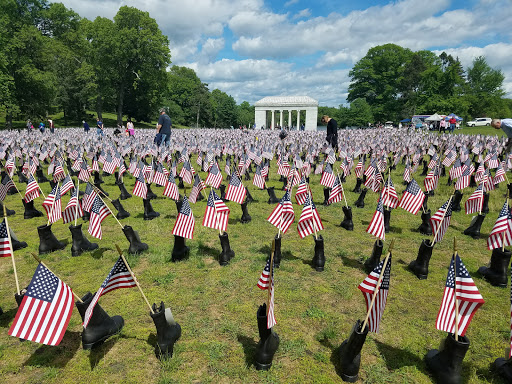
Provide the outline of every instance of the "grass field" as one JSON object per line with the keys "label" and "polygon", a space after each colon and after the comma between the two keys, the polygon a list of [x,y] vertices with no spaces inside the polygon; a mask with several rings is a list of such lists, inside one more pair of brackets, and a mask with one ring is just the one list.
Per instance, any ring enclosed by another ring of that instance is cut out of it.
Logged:
{"label": "grass field", "polygon": [[[2,259],[0,265],[0,305],[5,312],[0,317],[0,376],[5,383],[321,383],[340,383],[337,348],[349,335],[355,321],[365,317],[365,301],[356,286],[366,277],[362,263],[371,253],[374,240],[365,230],[376,208],[378,195],[369,191],[362,209],[353,206],[359,194],[353,193],[355,175],[349,176],[344,186],[348,203],[353,207],[354,232],[338,227],[343,217],[341,203],[323,207],[323,193],[319,175],[311,175],[311,186],[324,227],[326,266],[324,272],[316,272],[310,264],[314,251],[313,235],[301,240],[296,229],[301,207],[294,204],[296,220],[282,240],[283,261],[276,273],[275,311],[280,344],[270,372],[255,371],[254,356],[258,337],[255,311],[266,299],[268,293],[255,287],[277,230],[265,220],[275,206],[267,204],[268,194],[246,182],[256,202],[249,204],[250,224],[240,224],[241,210],[239,204],[228,202],[231,212],[228,228],[231,246],[237,255],[227,267],[220,267],[216,259],[221,249],[217,231],[201,226],[206,200],[191,205],[196,221],[194,239],[186,242],[191,247],[190,259],[177,263],[170,262],[173,245],[172,230],[177,214],[174,202],[162,196],[163,188],[152,186],[159,199],[153,201],[153,208],[162,215],[151,221],[143,221],[143,201],[135,196],[121,203],[132,215],[122,223],[131,225],[149,245],[149,251],[139,256],[128,256],[128,260],[150,302],[165,301],[182,327],[182,338],[176,343],[172,359],[160,362],[154,355],[156,331],[147,307],[137,289],[117,290],[99,299],[101,306],[111,315],[122,315],[126,323],[120,335],[113,337],[97,350],[83,351],[81,345],[81,318],[75,310],[60,346],[52,347],[21,341],[6,334],[16,313],[14,273],[10,259]],[[427,238],[416,231],[422,219],[397,208],[391,215],[391,232],[387,234],[384,249],[395,239],[389,296],[378,334],[370,333],[362,350],[360,383],[431,383],[423,358],[429,349],[438,348],[447,333],[436,330],[435,323],[453,250],[453,237],[457,238],[459,253],[486,302],[476,314],[467,332],[471,344],[463,364],[463,383],[503,383],[489,366],[498,357],[503,357],[510,340],[510,289],[495,288],[478,276],[477,269],[490,261],[486,241],[503,204],[505,188],[503,183],[490,197],[490,212],[483,223],[481,238],[477,241],[461,233],[471,223],[471,215],[455,211],[444,240],[434,247],[428,280],[419,281],[406,267],[415,258],[422,239]],[[53,224],[54,235],[69,242],[66,249],[43,256],[43,261],[80,296],[97,290],[118,258],[115,243],[126,251],[128,243],[115,219],[108,217],[103,223],[103,239],[98,241],[100,250],[71,258],[71,236],[68,227],[60,222]],[[28,248],[16,252],[17,273],[23,287],[29,283],[36,266],[30,252],[37,253],[39,241],[36,227],[46,223],[45,217],[25,220],[20,195],[6,197],[6,206],[17,211],[8,221],[20,240],[28,242]],[[434,213],[449,197],[454,188],[446,185],[447,177],[442,177],[435,195],[429,198],[428,206]],[[275,186],[278,197],[283,195],[274,160],[271,168],[269,186]],[[402,183],[403,165],[390,173],[399,194],[406,188]],[[102,186],[115,199],[119,191],[111,175]],[[129,192],[133,189],[134,179],[128,175],[124,180]],[[483,129],[467,128],[464,133],[481,133]],[[462,205],[474,189],[466,188]],[[46,195],[50,190],[49,183],[41,185]],[[423,186],[419,169],[414,178]],[[88,223],[83,223],[83,233],[87,232]],[[69,199],[68,195],[63,198],[63,208]],[[41,197],[35,204],[41,210]]]}

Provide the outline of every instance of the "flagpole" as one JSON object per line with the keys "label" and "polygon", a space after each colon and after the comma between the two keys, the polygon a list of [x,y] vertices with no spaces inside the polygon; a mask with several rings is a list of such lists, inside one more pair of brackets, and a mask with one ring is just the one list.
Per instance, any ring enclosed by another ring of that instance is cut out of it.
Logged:
{"label": "flagpole", "polygon": [[456,238],[454,237],[454,269],[455,277],[454,275],[455,282],[454,280],[455,288],[454,300],[455,306],[455,340],[458,341],[458,330],[459,326],[458,322],[459,312],[459,307],[457,297],[457,289],[456,270],[457,272],[456,258],[458,255],[456,242]]}
{"label": "flagpole", "polygon": [[[15,188],[22,199],[23,199],[23,197],[20,192],[16,185],[16,184],[12,178],[7,171],[6,174],[10,179],[14,185]],[[3,167],[3,164],[2,165]]]}
{"label": "flagpole", "polygon": [[79,185],[80,179],[77,178],[77,190],[76,188],[77,196],[77,203],[75,211],[75,228],[77,225],[78,211],[79,203],[80,205],[79,196]]}
{"label": "flagpole", "polygon": [[97,188],[94,184],[90,182],[91,177],[89,177],[89,182],[92,186],[95,192],[97,192],[98,196],[101,193],[103,196],[111,202],[112,202],[112,199],[111,199],[103,192]]}
{"label": "flagpole", "polygon": [[147,298],[143,292],[141,287],[124,256],[118,244],[115,244],[119,254],[123,261],[126,267],[130,273],[132,278],[139,289],[142,296],[149,308],[150,308],[151,314],[155,314]]}
{"label": "flagpole", "polygon": [[[313,228],[314,228],[315,239],[318,239],[317,232],[317,230],[315,222],[314,217],[312,217]],[[310,204],[310,207],[312,211],[313,200],[312,202],[311,192],[309,184],[308,185],[308,192],[311,206]],[[312,216],[314,216],[313,214]]]}
{"label": "flagpole", "polygon": [[3,207],[3,212],[4,220],[6,225],[6,229],[9,243],[9,247],[12,261],[15,279],[18,296],[20,294],[20,290],[15,261],[13,248],[12,246],[12,242],[10,233],[7,219],[6,208],[4,204]]}
{"label": "flagpole", "polygon": [[393,239],[388,249],[388,252],[383,264],[379,278],[374,291],[370,305],[369,305],[366,317],[361,329],[363,330],[365,329],[369,319],[370,313],[374,304],[376,297],[377,294],[380,288],[381,281],[382,281],[387,264],[393,248],[395,239]]}
{"label": "flagpole", "polygon": [[[31,253],[33,257],[34,257],[36,261],[42,265],[52,273],[60,279],[54,272],[50,270],[36,254],[32,253]],[[72,292],[75,298],[81,303],[83,303],[83,300],[71,289]]]}
{"label": "flagpole", "polygon": [[343,186],[341,182],[341,179],[337,170],[336,169],[337,176],[339,180],[343,196],[343,201],[344,201],[347,208],[348,208],[348,204],[346,200],[346,196],[345,195]]}
{"label": "flagpole", "polygon": [[[434,235],[432,243],[434,244],[438,233],[441,227],[441,225],[439,225]],[[450,205],[452,199],[454,195],[452,194],[448,202],[447,208],[447,210]],[[445,210],[442,217],[441,222],[443,221],[446,213],[446,210]]]}
{"label": "flagpole", "polygon": [[[39,184],[38,182],[38,187],[41,193],[46,200],[46,197]],[[34,179],[35,180],[33,173],[30,171],[30,167],[29,166],[28,170],[30,174]]]}
{"label": "flagpole", "polygon": [[101,197],[100,195],[97,195],[103,203],[107,208],[111,214],[116,220],[121,227],[123,230],[124,228],[124,227],[119,221],[110,208]]}
{"label": "flagpole", "polygon": [[[56,198],[56,196],[55,194],[51,209],[50,214],[48,217],[48,219],[47,226],[50,225],[50,221],[53,214],[54,207]],[[56,194],[59,189],[59,182],[61,181],[57,182],[57,185]]]}
{"label": "flagpole", "polygon": [[388,211],[389,209],[389,196],[390,180],[390,174],[391,168],[389,169],[388,178],[388,187],[386,191],[386,200],[388,203],[387,208],[388,206]]}
{"label": "flagpole", "polygon": [[272,243],[271,256],[270,260],[269,279],[268,297],[267,304],[267,318],[270,310],[271,295],[271,291],[273,282],[273,262],[275,250],[275,239],[273,239]]}
{"label": "flagpole", "polygon": [[[222,232],[220,227],[220,223],[218,219],[216,206],[215,203],[215,199],[213,199],[213,201],[214,211],[216,224],[219,230],[219,236],[222,236]],[[213,192],[213,188],[211,186],[211,193]]]}

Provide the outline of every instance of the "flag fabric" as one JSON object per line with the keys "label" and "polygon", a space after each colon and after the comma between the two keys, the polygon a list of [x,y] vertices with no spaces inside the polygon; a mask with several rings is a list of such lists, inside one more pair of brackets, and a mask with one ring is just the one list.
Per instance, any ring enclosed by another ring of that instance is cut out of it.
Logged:
{"label": "flag fabric", "polygon": [[82,207],[84,211],[89,212],[90,212],[91,209],[96,197],[98,196],[93,187],[90,183],[87,183],[82,201]]}
{"label": "flag fabric", "polygon": [[81,163],[80,166],[80,171],[78,177],[81,181],[86,182],[89,180],[92,169],[91,168],[84,159]]}
{"label": "flag fabric", "polygon": [[79,200],[78,199],[78,190],[74,189],[72,193],[69,201],[65,208],[62,216],[64,224],[71,222],[75,220],[75,214],[79,218],[83,216],[83,211]]}
{"label": "flag fabric", "polygon": [[462,173],[457,180],[455,184],[455,189],[458,190],[462,190],[467,187],[469,186],[471,174],[472,174],[471,170],[472,169],[468,167],[464,167],[464,169]]}
{"label": "flag fabric", "polygon": [[339,177],[337,176],[336,175],[334,183],[330,191],[330,193],[328,199],[328,204],[339,202],[343,200],[343,189],[342,184]]}
{"label": "flag fabric", "polygon": [[287,190],[268,218],[266,219],[273,225],[282,231],[280,232],[286,233],[293,222],[295,218],[293,207],[290,197],[290,192]]}
{"label": "flag fabric", "polygon": [[70,176],[68,175],[67,174],[62,182],[61,191],[61,195],[63,195],[67,193],[70,189],[74,188],[74,184]]}
{"label": "flag fabric", "polygon": [[204,184],[212,186],[214,188],[218,189],[223,180],[222,173],[221,173],[217,162],[215,162],[210,169],[207,177]]}
{"label": "flag fabric", "polygon": [[295,199],[298,205],[304,205],[308,191],[308,189],[305,178],[306,177],[302,176],[299,185],[295,194]]}
{"label": "flag fabric", "polygon": [[62,210],[60,189],[58,185],[56,185],[51,192],[46,198],[42,204],[46,212],[49,222],[52,224],[61,219],[62,217]]}
{"label": "flag fabric", "polygon": [[262,174],[262,169],[260,165],[259,164],[256,168],[256,170],[253,179],[253,185],[261,189],[264,189],[265,187],[265,178]]}
{"label": "flag fabric", "polygon": [[437,243],[442,240],[451,220],[452,210],[452,203],[453,199],[451,198],[446,201],[436,213],[431,217],[430,221],[432,230],[435,236],[433,243]]}
{"label": "flag fabric", "polygon": [[335,178],[332,167],[330,163],[327,163],[322,174],[321,181],[320,179],[320,184],[328,188],[332,188],[333,184],[334,184]]}
{"label": "flag fabric", "polygon": [[391,260],[392,257],[390,253],[379,288],[377,287],[378,281],[382,271],[386,258],[380,262],[378,266],[368,275],[358,287],[363,294],[366,304],[367,310],[368,312],[375,290],[377,289],[376,297],[368,318],[368,323],[369,331],[372,332],[378,333],[381,319],[386,305],[390,282]]}
{"label": "flag fabric", "polygon": [[183,180],[185,182],[189,184],[192,184],[193,180],[193,169],[189,161],[185,161],[179,175]]}
{"label": "flag fabric", "polygon": [[210,193],[208,197],[206,209],[203,220],[203,226],[214,229],[219,229],[224,232],[226,230],[229,218],[230,210],[220,197],[211,189]]}
{"label": "flag fabric", "polygon": [[453,181],[454,180],[459,177],[462,173],[463,172],[462,165],[460,159],[456,159],[452,167],[449,172],[450,177]]}
{"label": "flag fabric", "polygon": [[384,187],[381,193],[381,194],[383,205],[388,207],[394,209],[398,206],[398,201],[399,201],[397,193],[393,183],[390,177],[385,181]]}
{"label": "flag fabric", "polygon": [[380,184],[382,180],[382,176],[378,168],[373,168],[373,169],[372,173],[368,177],[364,185],[369,188],[374,192],[378,192],[380,188]]}
{"label": "flag fabric", "polygon": [[379,199],[376,210],[366,230],[369,233],[383,240],[385,239],[384,216],[384,210],[382,200],[382,195]]}
{"label": "flag fabric", "polygon": [[234,172],[230,178],[229,184],[226,192],[225,199],[231,201],[238,202],[236,203],[242,204],[244,201],[247,192],[239,177]]}
{"label": "flag fabric", "polygon": [[483,184],[480,184],[468,199],[465,203],[465,210],[466,214],[472,214],[481,212],[483,205],[484,196],[483,191]]}
{"label": "flag fabric", "polygon": [[415,215],[416,215],[423,203],[425,196],[423,192],[420,187],[413,178],[409,183],[400,200],[398,206]]}
{"label": "flag fabric", "polygon": [[28,180],[24,198],[25,202],[29,202],[40,196],[40,189],[38,184],[32,174],[30,174],[28,178]]}
{"label": "flag fabric", "polygon": [[7,231],[7,227],[6,220],[5,217],[1,224],[0,225],[0,257],[10,257],[12,254],[12,250],[11,243],[9,240],[9,235]]}
{"label": "flag fabric", "polygon": [[464,336],[469,325],[476,311],[484,304],[484,300],[462,261],[458,254],[452,256],[452,257],[446,281],[442,302],[436,320],[436,328],[450,333],[455,333],[455,300],[459,300],[458,307],[458,336]]}
{"label": "flag fabric", "polygon": [[0,184],[0,201],[4,201],[6,196],[8,192],[11,188],[15,188],[15,185],[11,178],[7,175],[5,175]]}
{"label": "flag fabric", "polygon": [[424,180],[424,184],[426,192],[427,191],[431,191],[435,190],[438,186],[439,176],[439,169],[437,166],[435,169],[429,172],[428,173]]}
{"label": "flag fabric", "polygon": [[361,177],[363,173],[364,165],[362,161],[360,159],[354,170],[356,177],[359,178]]}
{"label": "flag fabric", "polygon": [[270,293],[269,308],[267,316],[267,329],[271,329],[272,327],[276,325],[275,314],[274,296],[275,288],[274,284],[273,271],[272,272],[270,279],[271,280],[270,285]]}
{"label": "flag fabric", "polygon": [[176,201],[179,200],[179,191],[174,178],[173,172],[169,172],[167,183],[164,190],[163,195],[168,197]]}
{"label": "flag fabric", "polygon": [[270,257],[268,257],[266,261],[266,264],[263,270],[257,283],[258,288],[263,289],[261,290],[266,290],[269,288],[270,284]]}
{"label": "flag fabric", "polygon": [[487,245],[489,250],[498,248],[502,248],[504,242],[506,247],[512,245],[512,216],[507,202],[506,200],[501,210],[487,241]]}
{"label": "flag fabric", "polygon": [[135,182],[134,188],[132,192],[133,195],[146,199],[147,197],[148,189],[147,185],[145,181],[143,172],[139,172],[139,173]]}
{"label": "flag fabric", "polygon": [[190,205],[186,196],[183,197],[183,202],[174,226],[172,232],[173,235],[179,236],[190,239],[193,239],[193,236],[195,221]]}
{"label": "flag fabric", "polygon": [[10,328],[8,334],[15,337],[52,346],[59,345],[66,330],[74,307],[73,294],[71,288],[64,283],[41,263],[39,263],[33,276]]}
{"label": "flag fabric", "polygon": [[203,182],[200,178],[198,174],[194,174],[194,183],[189,196],[189,201],[195,204],[198,196],[201,191],[205,189],[205,186]]}
{"label": "flag fabric", "polygon": [[157,163],[155,168],[155,172],[153,176],[153,182],[158,185],[161,186],[166,186],[167,180],[164,170],[163,165],[159,163]]}
{"label": "flag fabric", "polygon": [[84,318],[83,327],[86,328],[92,315],[94,308],[100,297],[114,290],[122,288],[129,288],[137,286],[135,282],[121,256],[119,258],[98,290],[93,297],[85,313]]}
{"label": "flag fabric", "polygon": [[303,238],[311,234],[324,229],[323,225],[319,216],[315,205],[308,194],[306,197],[302,212],[300,217],[297,228],[299,234],[301,238]]}
{"label": "flag fabric", "polygon": [[496,171],[493,181],[494,185],[498,184],[505,181],[505,172],[501,164],[497,167]]}
{"label": "flag fabric", "polygon": [[110,210],[108,208],[98,195],[95,199],[91,209],[90,214],[88,233],[92,236],[101,239],[102,237],[102,231],[101,224],[104,219],[111,214]]}

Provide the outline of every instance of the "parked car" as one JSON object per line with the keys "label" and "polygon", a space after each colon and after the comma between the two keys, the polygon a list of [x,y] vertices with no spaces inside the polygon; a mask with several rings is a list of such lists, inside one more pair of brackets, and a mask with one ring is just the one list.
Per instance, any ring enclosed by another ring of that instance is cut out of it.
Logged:
{"label": "parked car", "polygon": [[490,126],[491,124],[492,119],[490,118],[476,118],[476,119],[469,121],[468,121],[466,125],[469,127],[482,126]]}
{"label": "parked car", "polygon": [[393,122],[391,121],[386,121],[384,125],[384,128],[393,128]]}

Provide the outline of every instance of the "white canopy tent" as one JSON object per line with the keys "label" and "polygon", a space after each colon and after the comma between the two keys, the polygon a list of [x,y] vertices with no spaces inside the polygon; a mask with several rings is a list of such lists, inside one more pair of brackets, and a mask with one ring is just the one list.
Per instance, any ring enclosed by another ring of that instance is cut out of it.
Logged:
{"label": "white canopy tent", "polygon": [[439,121],[443,120],[443,116],[442,118],[439,114],[436,113],[426,118],[425,121]]}

